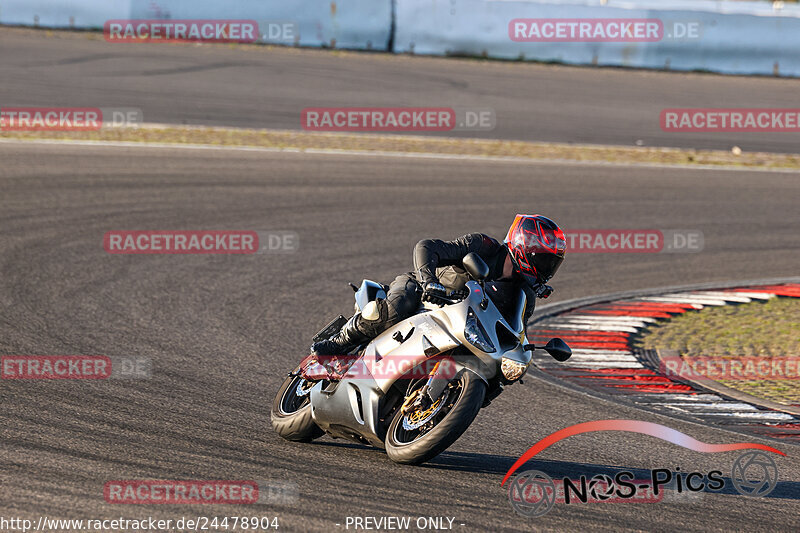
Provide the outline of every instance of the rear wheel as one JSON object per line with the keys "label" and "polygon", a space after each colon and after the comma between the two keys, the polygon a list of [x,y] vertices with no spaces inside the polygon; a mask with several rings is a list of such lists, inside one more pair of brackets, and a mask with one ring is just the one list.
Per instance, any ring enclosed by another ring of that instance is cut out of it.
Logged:
{"label": "rear wheel", "polygon": [[[486,383],[470,371],[463,371],[459,377],[450,383],[440,397],[425,409],[411,408],[405,414],[398,408],[389,427],[385,441],[387,455],[395,462],[405,464],[420,464],[434,457],[446,449],[463,434],[475,418],[483,402],[486,392]],[[418,388],[424,384],[419,382]]]}
{"label": "rear wheel", "polygon": [[310,391],[314,383],[306,381],[300,376],[290,376],[285,379],[274,400],[271,413],[271,423],[276,432],[286,440],[301,442],[308,442],[325,434],[314,422],[311,414]]}

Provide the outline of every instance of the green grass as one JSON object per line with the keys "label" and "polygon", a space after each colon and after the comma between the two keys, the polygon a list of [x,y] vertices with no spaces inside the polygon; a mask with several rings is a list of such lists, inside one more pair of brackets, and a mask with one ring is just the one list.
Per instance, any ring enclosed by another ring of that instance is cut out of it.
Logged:
{"label": "green grass", "polygon": [[[718,357],[730,359],[745,357],[771,358],[776,357],[800,357],[800,298],[774,298],[764,302],[755,302],[747,304],[705,308],[696,312],[689,312],[655,324],[643,332],[636,344],[639,348],[676,350],[683,358],[701,357]],[[800,380],[762,380],[758,381],[720,380],[722,384],[749,394],[785,404],[800,404]]]}

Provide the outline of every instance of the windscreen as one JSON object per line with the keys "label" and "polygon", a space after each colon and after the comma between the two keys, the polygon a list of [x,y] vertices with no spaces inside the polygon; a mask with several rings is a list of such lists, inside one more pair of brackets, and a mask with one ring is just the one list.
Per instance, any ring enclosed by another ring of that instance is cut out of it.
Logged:
{"label": "windscreen", "polygon": [[521,331],[522,327],[522,318],[526,302],[525,292],[515,282],[506,282],[496,281],[486,283],[486,293],[508,323],[515,331]]}

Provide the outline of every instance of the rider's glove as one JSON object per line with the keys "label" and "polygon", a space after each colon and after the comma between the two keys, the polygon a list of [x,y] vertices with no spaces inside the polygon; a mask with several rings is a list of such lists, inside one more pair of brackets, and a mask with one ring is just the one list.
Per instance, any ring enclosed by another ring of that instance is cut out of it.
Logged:
{"label": "rider's glove", "polygon": [[450,302],[446,298],[446,288],[439,283],[435,282],[429,282],[425,284],[422,297],[422,301],[425,301],[442,306]]}
{"label": "rider's glove", "polygon": [[543,299],[548,297],[552,294],[553,290],[551,286],[544,284],[540,284],[535,287],[536,296]]}

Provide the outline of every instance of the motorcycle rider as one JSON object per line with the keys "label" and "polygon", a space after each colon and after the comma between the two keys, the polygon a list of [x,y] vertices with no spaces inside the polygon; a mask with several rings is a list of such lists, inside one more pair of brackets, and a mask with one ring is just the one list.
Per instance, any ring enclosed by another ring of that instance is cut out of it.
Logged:
{"label": "motorcycle rider", "polygon": [[318,355],[342,355],[373,338],[386,329],[416,313],[422,300],[443,306],[447,302],[448,293],[462,290],[469,278],[461,263],[462,259],[471,252],[478,254],[490,268],[486,281],[511,281],[522,287],[526,294],[527,304],[524,315],[525,324],[533,313],[536,297],[545,298],[553,291],[547,282],[556,272],[565,257],[566,242],[563,231],[549,218],[539,215],[522,215],[518,214],[508,232],[503,244],[483,233],[471,233],[451,241],[425,239],[416,244],[413,257],[415,271],[398,276],[389,287],[386,298],[372,301],[350,319],[333,338],[314,343],[311,348],[312,353]]}

